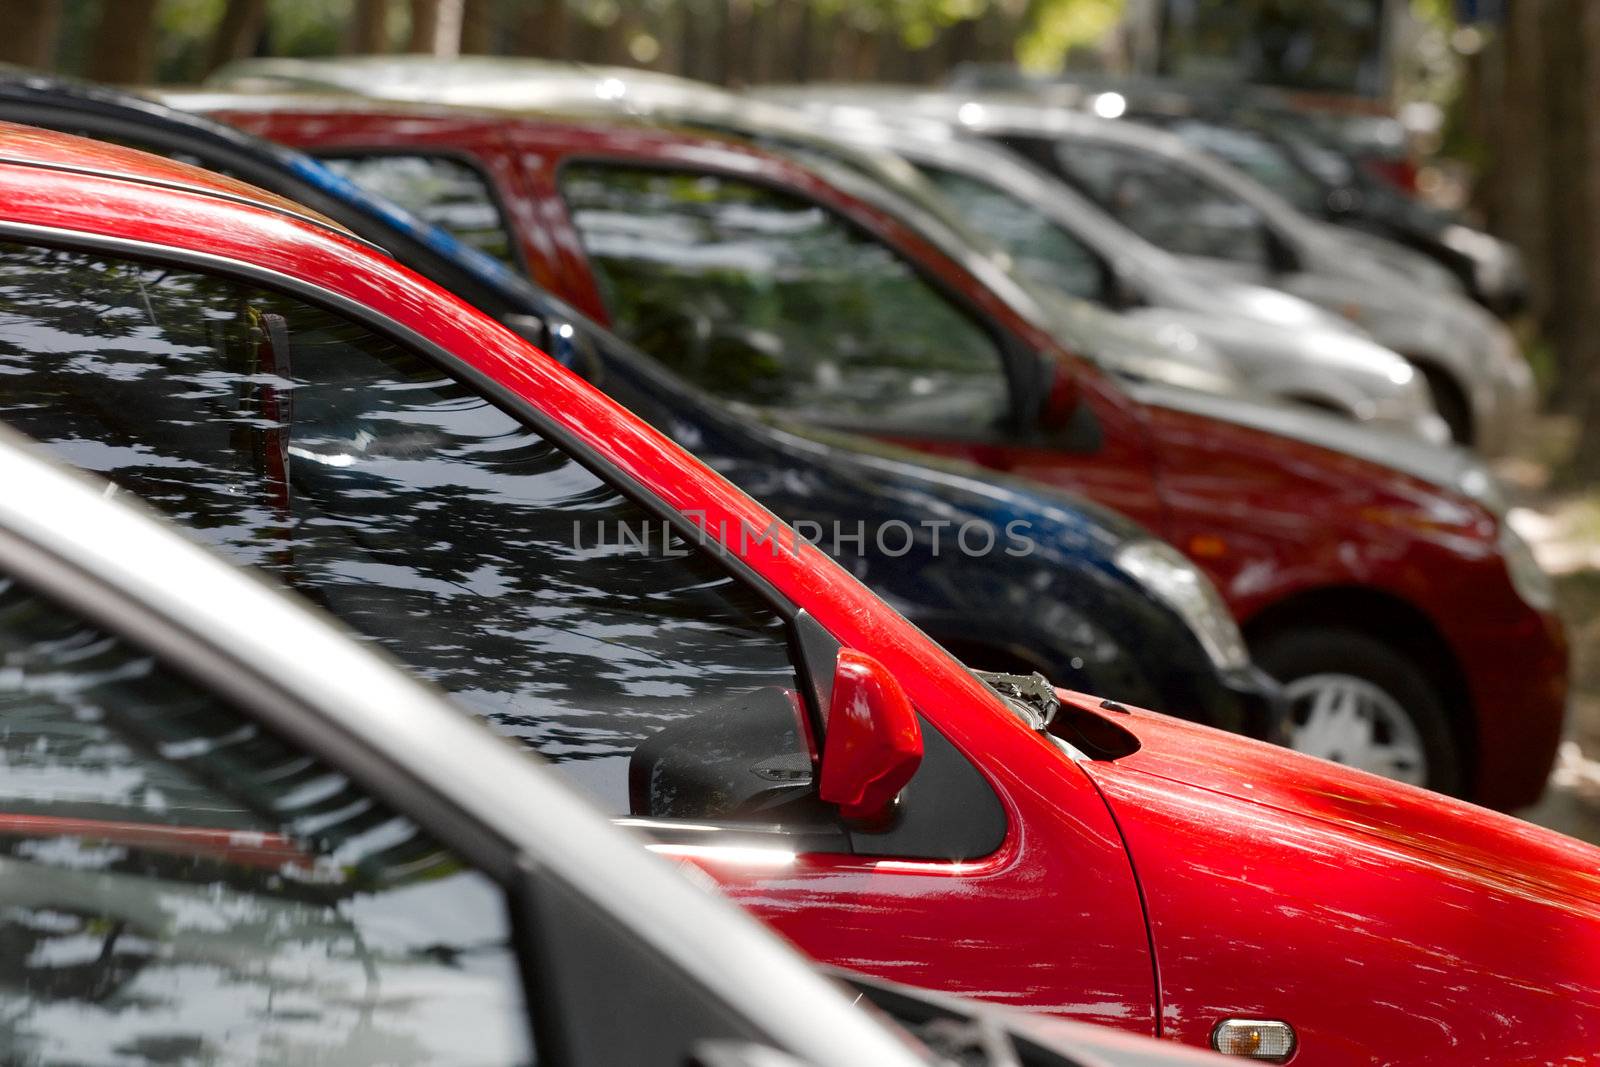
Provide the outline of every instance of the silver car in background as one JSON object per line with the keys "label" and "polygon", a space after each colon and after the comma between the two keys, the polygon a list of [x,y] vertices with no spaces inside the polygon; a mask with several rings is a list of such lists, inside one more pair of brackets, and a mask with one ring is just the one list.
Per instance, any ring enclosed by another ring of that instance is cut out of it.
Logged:
{"label": "silver car in background", "polygon": [[1143,240],[1067,186],[999,145],[956,135],[948,126],[924,122],[884,122],[853,107],[820,105],[811,110],[835,136],[889,148],[919,168],[972,227],[1000,243],[1030,280],[1119,313],[1124,320],[1155,326],[1184,328],[1229,359],[1254,391],[1437,443],[1449,441],[1449,428],[1436,412],[1423,380],[1402,357],[1368,339],[1338,317],[1280,291],[1204,272]]}
{"label": "silver car in background", "polygon": [[1535,399],[1532,373],[1507,327],[1464,296],[1445,268],[1393,242],[1314,221],[1248,176],[1162,131],[1040,104],[1031,98],[864,86],[806,86],[769,93],[774,100],[821,101],[904,116],[932,118],[1005,145],[1072,186],[1134,232],[1208,272],[1283,290],[1350,319],[1384,346],[1406,357],[1422,374],[1455,440],[1492,456],[1506,450],[1515,427],[1531,411]]}
{"label": "silver car in background", "polygon": [[[1390,429],[1438,441],[1448,435],[1420,383],[1402,359],[1361,338],[1339,318],[1275,291],[1231,282],[1220,288],[1249,314],[1236,320],[1220,308],[1218,285],[1173,278],[1171,299],[1128,300],[1088,291],[1060,273],[1029,276],[1027,250],[1008,246],[994,218],[973,219],[920,170],[913,144],[878,140],[849,125],[817,122],[813,115],[700,83],[663,75],[548,61],[496,58],[450,61],[421,57],[385,57],[381,59],[247,60],[225,66],[209,82],[222,89],[329,91],[379,98],[519,111],[592,112],[712,130],[794,156],[836,185],[907,220],[1015,303],[1030,302],[1030,318],[1046,318],[1065,345],[1124,378],[1227,394],[1284,396]],[[1121,296],[1153,284],[1134,280],[1134,259],[1147,277],[1192,274],[1179,260],[1145,244],[1049,178],[1000,149],[946,134],[941,140],[975,174],[993,165],[1071,201],[1098,226],[1112,247],[1122,284],[1109,287]]]}

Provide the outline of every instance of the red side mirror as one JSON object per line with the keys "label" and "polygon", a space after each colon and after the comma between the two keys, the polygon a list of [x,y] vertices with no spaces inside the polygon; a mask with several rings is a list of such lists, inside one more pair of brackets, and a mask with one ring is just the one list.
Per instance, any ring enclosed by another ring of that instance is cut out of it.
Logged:
{"label": "red side mirror", "polygon": [[923,749],[918,719],[907,695],[893,675],[874,658],[847,647],[838,653],[826,726],[818,792],[824,802],[836,805],[846,820],[871,822],[883,819],[922,761]]}

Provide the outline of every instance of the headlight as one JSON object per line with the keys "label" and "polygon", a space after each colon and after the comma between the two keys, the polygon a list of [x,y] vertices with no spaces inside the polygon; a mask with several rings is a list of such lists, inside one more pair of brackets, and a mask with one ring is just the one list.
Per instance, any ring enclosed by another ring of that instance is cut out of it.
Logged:
{"label": "headlight", "polygon": [[1193,632],[1216,667],[1220,669],[1235,669],[1249,665],[1249,655],[1240,631],[1215,587],[1189,560],[1169,545],[1154,540],[1141,540],[1124,545],[1114,556],[1116,565],[1180,615]]}
{"label": "headlight", "polygon": [[1471,264],[1476,285],[1485,293],[1496,293],[1507,284],[1508,258],[1501,243],[1491,235],[1457,224],[1450,224],[1438,234],[1441,243],[1466,258]]}
{"label": "headlight", "polygon": [[1473,459],[1465,463],[1456,478],[1455,487],[1460,493],[1498,517],[1504,517],[1509,507],[1502,487],[1487,466]]}
{"label": "headlight", "polygon": [[1553,611],[1555,607],[1555,592],[1553,583],[1536,558],[1527,542],[1516,532],[1508,521],[1501,520],[1498,546],[1514,589],[1527,605],[1539,611]]}

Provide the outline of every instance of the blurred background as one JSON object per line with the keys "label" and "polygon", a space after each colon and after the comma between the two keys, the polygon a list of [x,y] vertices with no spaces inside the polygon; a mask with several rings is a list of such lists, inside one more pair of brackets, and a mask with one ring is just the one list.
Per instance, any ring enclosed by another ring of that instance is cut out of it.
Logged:
{"label": "blurred background", "polygon": [[1388,181],[1515,244],[1526,261],[1528,301],[1510,319],[1539,379],[1541,406],[1497,465],[1518,506],[1518,523],[1555,576],[1576,652],[1574,715],[1549,796],[1533,818],[1594,840],[1600,838],[1600,685],[1600,333],[1592,329],[1600,286],[1600,109],[1587,105],[1600,97],[1600,5],[1590,0],[1106,0],[180,0],[0,0],[0,61],[124,85],[193,84],[235,58],[405,52],[534,56],[646,68],[736,87],[773,83],[861,81],[1004,88],[1066,80],[1104,87],[1153,80],[1189,86],[1265,86],[1362,127],[1371,151],[1362,162]]}

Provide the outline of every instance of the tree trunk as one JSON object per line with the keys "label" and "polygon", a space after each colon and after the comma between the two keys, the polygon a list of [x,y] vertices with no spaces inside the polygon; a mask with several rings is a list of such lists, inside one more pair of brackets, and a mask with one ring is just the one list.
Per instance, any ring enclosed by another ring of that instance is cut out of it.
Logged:
{"label": "tree trunk", "polygon": [[570,58],[570,18],[566,0],[539,0],[533,10],[522,16],[516,35],[516,49],[518,54],[546,58]]}
{"label": "tree trunk", "polygon": [[777,39],[780,34],[777,7],[779,0],[757,0],[750,9],[746,35],[747,61],[745,72],[746,84],[758,85],[773,81],[776,51],[781,47]]}
{"label": "tree trunk", "polygon": [[1549,283],[1545,191],[1542,183],[1528,174],[1528,162],[1543,159],[1544,105],[1539,4],[1509,4],[1503,42],[1503,98],[1498,142],[1492,146],[1504,167],[1497,185],[1502,233],[1521,249],[1527,262],[1535,312],[1542,320]]}
{"label": "tree trunk", "polygon": [[461,19],[460,54],[485,55],[494,52],[494,21],[490,0],[464,0]]}
{"label": "tree trunk", "polygon": [[381,54],[388,51],[388,34],[389,0],[356,0],[350,33],[347,39],[347,51],[357,54]]}
{"label": "tree trunk", "polygon": [[721,45],[723,69],[718,80],[721,84],[738,87],[749,81],[751,55],[750,31],[753,17],[752,8],[753,0],[723,0],[722,41]]}
{"label": "tree trunk", "polygon": [[[1543,17],[1540,63],[1543,79],[1543,158],[1519,176],[1522,181],[1534,186],[1542,176],[1547,287],[1542,304],[1544,331],[1555,351],[1558,382],[1578,384],[1581,367],[1595,367],[1591,352],[1593,331],[1586,320],[1591,309],[1593,246],[1586,198],[1597,161],[1589,157],[1587,103],[1596,84],[1580,27],[1592,0],[1548,0],[1539,6]],[[1562,390],[1556,395],[1576,401],[1580,390]]]}
{"label": "tree trunk", "polygon": [[[1580,417],[1580,439],[1566,475],[1568,480],[1592,486],[1600,473],[1600,336],[1593,330],[1575,329],[1575,347],[1563,369],[1568,376],[1561,382],[1562,391],[1576,394],[1577,402],[1572,405]],[[1584,226],[1590,250],[1597,246],[1596,226],[1600,226],[1600,109],[1579,107],[1580,123],[1569,135],[1583,139],[1587,167],[1575,202],[1564,206],[1563,215]],[[1592,101],[1600,91],[1600,63],[1594,59],[1600,46],[1600,5],[1578,0],[1571,32],[1576,39],[1578,52],[1584,57],[1583,81],[1574,87],[1580,101]],[[1593,324],[1593,309],[1600,305],[1600,270],[1589,255],[1583,273],[1583,287],[1573,294],[1577,324]]]}
{"label": "tree trunk", "polygon": [[689,78],[706,81],[712,81],[706,46],[705,20],[701,16],[702,0],[679,0],[674,8],[677,20],[676,33],[678,40],[676,73]]}
{"label": "tree trunk", "polygon": [[116,84],[145,84],[155,80],[156,38],[154,17],[159,0],[115,0],[103,4],[91,47],[86,73],[89,79]]}
{"label": "tree trunk", "polygon": [[8,30],[0,39],[0,61],[35,68],[48,69],[54,66],[54,57],[61,21],[61,0],[4,0],[0,5],[0,21]]}
{"label": "tree trunk", "polygon": [[954,70],[958,66],[975,61],[979,55],[978,23],[976,19],[966,18],[955,23],[946,30],[944,36],[944,66],[946,71]]}
{"label": "tree trunk", "polygon": [[411,0],[411,26],[407,49],[409,52],[450,57],[460,54],[464,14],[464,0]]}
{"label": "tree trunk", "polygon": [[814,63],[814,14],[812,4],[807,0],[786,0],[784,5],[789,16],[786,26],[785,35],[790,45],[781,51],[778,75],[782,81],[801,83],[811,79]]}
{"label": "tree trunk", "polygon": [[252,55],[260,41],[265,22],[266,0],[228,0],[218,27],[212,39],[203,74],[209,74],[230,61]]}

